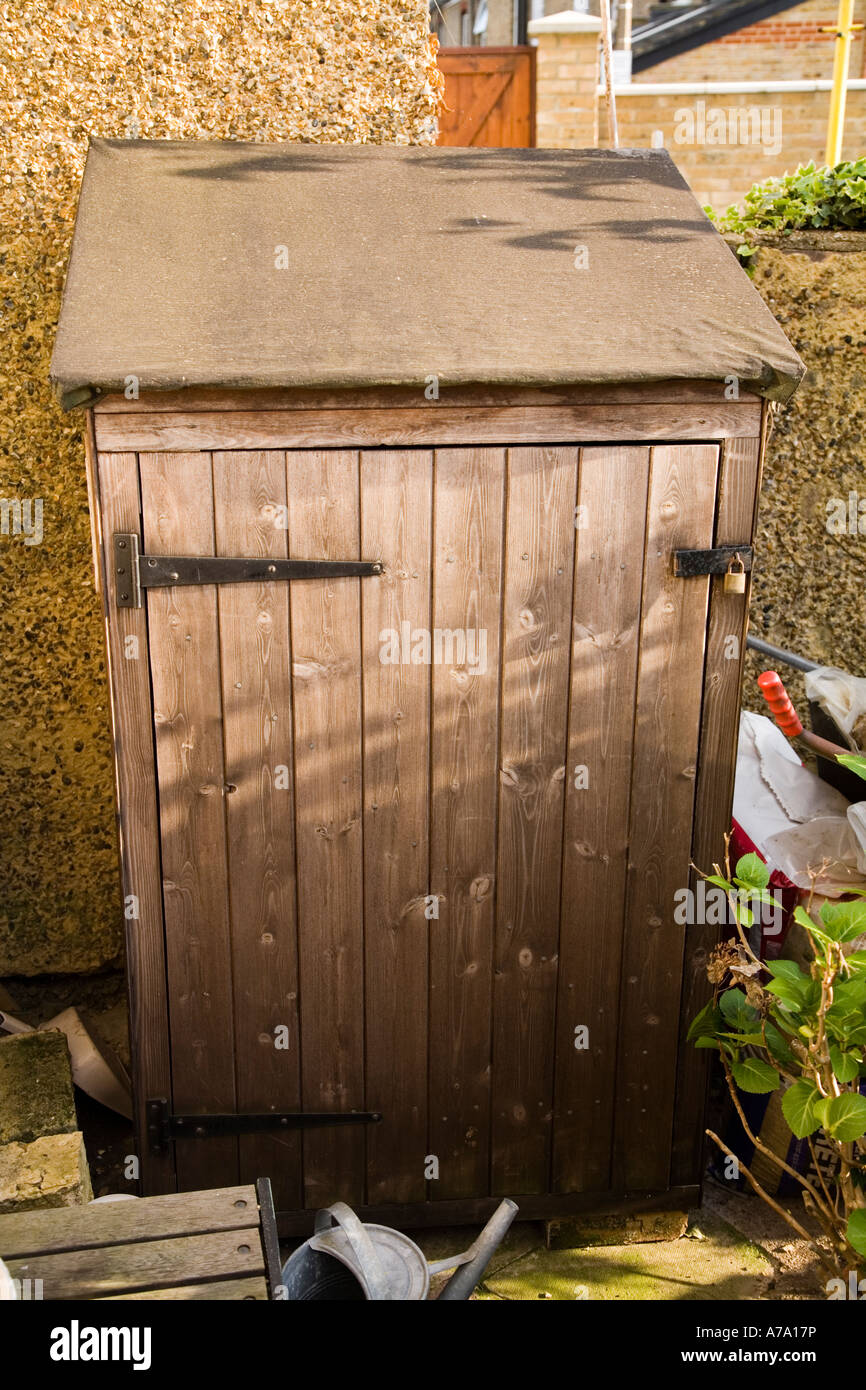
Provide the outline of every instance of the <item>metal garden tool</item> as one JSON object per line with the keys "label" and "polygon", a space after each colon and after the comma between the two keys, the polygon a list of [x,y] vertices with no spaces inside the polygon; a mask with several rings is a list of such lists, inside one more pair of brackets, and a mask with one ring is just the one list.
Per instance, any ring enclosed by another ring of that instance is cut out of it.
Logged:
{"label": "metal garden tool", "polygon": [[791,740],[797,739],[810,748],[818,756],[835,761],[839,755],[849,754],[851,750],[804,729],[778,673],[774,671],[767,671],[758,676],[757,682],[779,728]]}

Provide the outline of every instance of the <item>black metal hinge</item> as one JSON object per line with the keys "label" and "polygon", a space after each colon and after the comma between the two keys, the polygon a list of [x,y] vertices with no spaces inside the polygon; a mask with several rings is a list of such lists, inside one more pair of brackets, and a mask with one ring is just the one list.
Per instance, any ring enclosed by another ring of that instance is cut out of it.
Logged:
{"label": "black metal hinge", "polygon": [[148,1147],[153,1154],[164,1153],[170,1142],[182,1139],[197,1139],[337,1125],[380,1123],[383,1117],[381,1113],[356,1111],[340,1112],[268,1112],[252,1114],[227,1114],[177,1115],[172,1113],[167,1098],[147,1100],[146,1109]]}
{"label": "black metal hinge", "polygon": [[139,551],[139,536],[135,533],[115,533],[113,537],[113,560],[118,607],[141,608],[141,590],[145,588],[346,577],[370,577],[380,575],[384,569],[380,561],[357,561],[299,560],[272,558],[197,556],[142,555]]}
{"label": "black metal hinge", "polygon": [[724,575],[728,570],[732,561],[739,557],[745,572],[751,571],[753,563],[753,547],[748,544],[728,545],[706,550],[674,550],[674,576],[687,578],[707,575]]}

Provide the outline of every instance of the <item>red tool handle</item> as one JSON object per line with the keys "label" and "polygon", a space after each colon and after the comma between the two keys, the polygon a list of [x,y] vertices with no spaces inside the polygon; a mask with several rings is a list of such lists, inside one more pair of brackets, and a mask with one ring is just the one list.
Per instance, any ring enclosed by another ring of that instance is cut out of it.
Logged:
{"label": "red tool handle", "polygon": [[791,739],[803,735],[803,727],[786,691],[784,684],[776,671],[767,671],[758,676],[757,682],[779,728]]}

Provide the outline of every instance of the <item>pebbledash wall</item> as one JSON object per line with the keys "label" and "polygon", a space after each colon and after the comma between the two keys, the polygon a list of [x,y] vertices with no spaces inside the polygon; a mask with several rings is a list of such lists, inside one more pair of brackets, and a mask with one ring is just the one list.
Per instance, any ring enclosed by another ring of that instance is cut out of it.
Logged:
{"label": "pebbledash wall", "polygon": [[[803,232],[780,238],[767,234],[755,235],[754,282],[808,367],[806,377],[790,401],[776,411],[765,461],[750,618],[751,631],[757,636],[823,664],[839,666],[858,675],[866,675],[866,626],[864,622],[863,579],[866,547],[866,233]],[[772,663],[748,654],[744,698],[749,708],[765,711],[753,678]],[[782,675],[801,713],[806,710],[802,677],[786,668]]]}
{"label": "pebbledash wall", "polygon": [[4,343],[0,374],[0,582],[4,591],[0,624],[0,738],[4,783],[0,862],[0,976],[94,971],[118,959],[122,938],[112,768],[101,609],[94,593],[80,413],[63,414],[48,389],[49,363],[88,137],[433,143],[436,136],[438,74],[432,62],[426,0],[245,0],[192,0],[181,6],[170,0],[94,0],[86,7],[68,0],[5,8],[0,42],[0,216],[5,234],[0,263],[0,298]]}
{"label": "pebbledash wall", "polygon": [[[615,90],[620,143],[623,147],[664,147],[669,151],[700,202],[721,210],[740,200],[753,183],[824,158],[833,58],[832,37],[818,34],[821,23],[833,23],[831,0],[811,0],[805,5],[650,68]],[[600,19],[568,11],[530,23],[530,35],[538,45],[537,127],[538,145],[559,148],[608,142],[607,108],[597,80]],[[866,144],[866,79],[860,76],[864,47],[860,36],[852,49],[843,158],[858,157]],[[774,28],[787,28],[791,42],[773,34]],[[858,0],[858,9],[866,15],[866,0]]]}

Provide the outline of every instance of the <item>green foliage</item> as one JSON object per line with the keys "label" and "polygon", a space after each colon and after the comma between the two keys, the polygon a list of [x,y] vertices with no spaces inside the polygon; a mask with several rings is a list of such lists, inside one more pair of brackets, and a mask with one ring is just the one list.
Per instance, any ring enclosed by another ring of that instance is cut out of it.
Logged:
{"label": "green foliage", "polygon": [[848,1224],[846,1233],[849,1244],[861,1255],[866,1256],[866,1209],[857,1209],[851,1214]]}
{"label": "green foliage", "polygon": [[755,1026],[760,1017],[758,1011],[747,1003],[745,996],[739,989],[730,989],[720,996],[719,1004],[723,1017],[730,1026],[736,1030],[746,1033],[754,1032]]}
{"label": "green foliage", "polygon": [[746,888],[765,889],[769,883],[770,873],[765,862],[755,853],[750,853],[740,858],[736,866],[734,882],[739,887]]}
{"label": "green foliage", "polygon": [[782,1098],[782,1110],[787,1123],[796,1137],[802,1139],[815,1132],[820,1126],[814,1111],[815,1102],[820,1099],[820,1093],[815,1085],[802,1078],[787,1089]]}
{"label": "green foliage", "polygon": [[817,1103],[815,1109],[824,1127],[831,1135],[843,1144],[861,1139],[866,1133],[866,1097],[845,1090],[841,1095],[824,1099]]}
{"label": "green foliage", "polygon": [[[805,1201],[831,1238],[834,1266],[842,1272],[866,1254],[866,1097],[860,1094],[860,1078],[866,1074],[866,951],[845,953],[844,946],[866,933],[866,901],[825,902],[815,917],[800,907],[794,915],[807,934],[813,957],[809,970],[790,960],[762,962],[753,954],[742,929],[744,918],[737,913],[738,938],[716,948],[708,970],[716,987],[714,995],[693,1021],[688,1036],[696,1047],[718,1049],[733,1093],[768,1094],[782,1088],[781,1111],[793,1135],[802,1140],[822,1132],[826,1142],[837,1154],[837,1173],[825,1180],[837,1192],[833,1200],[801,1178]],[[745,889],[762,894],[768,881],[766,866],[754,855],[746,855],[725,878],[716,873],[712,881],[726,890],[733,906]],[[826,1264],[829,1257],[816,1250]]]}
{"label": "green foliage", "polygon": [[840,754],[836,757],[837,762],[841,764],[860,777],[866,780],[866,757],[861,755],[847,754]]}
{"label": "green foliage", "polygon": [[[793,230],[823,228],[838,230],[866,228],[866,155],[853,161],[843,162],[833,166],[816,167],[814,163],[799,167],[795,173],[767,179],[753,186],[745,196],[742,209],[733,204],[718,218],[709,208],[705,209],[720,231],[747,235],[750,230],[766,230],[787,233]],[[744,257],[752,255],[755,248],[743,243],[737,253]]]}
{"label": "green foliage", "polygon": [[830,1044],[829,1050],[833,1071],[840,1082],[845,1083],[852,1082],[858,1079],[860,1071],[860,1057],[856,1051],[846,1051],[834,1044]]}
{"label": "green foliage", "polygon": [[742,1061],[733,1063],[732,1068],[734,1079],[740,1089],[746,1092],[757,1094],[773,1092],[779,1088],[780,1082],[779,1072],[767,1063],[757,1058],[749,1056]]}

